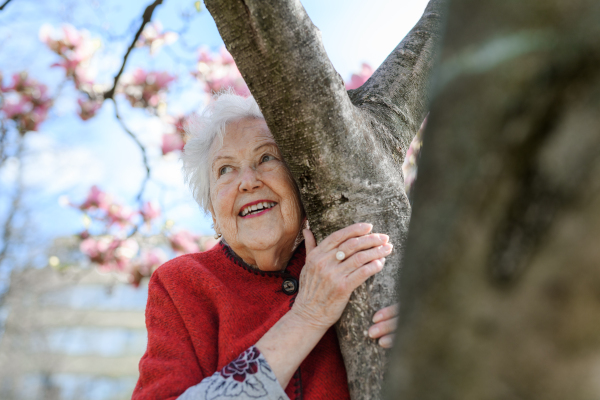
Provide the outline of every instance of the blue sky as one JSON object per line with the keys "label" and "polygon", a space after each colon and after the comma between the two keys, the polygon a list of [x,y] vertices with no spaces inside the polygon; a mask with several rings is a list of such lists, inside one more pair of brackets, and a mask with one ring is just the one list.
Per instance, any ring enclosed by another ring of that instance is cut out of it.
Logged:
{"label": "blue sky", "polygon": [[[30,212],[28,217],[35,231],[30,233],[42,247],[54,237],[72,234],[82,230],[81,214],[59,204],[59,198],[67,196],[74,202],[81,202],[91,185],[96,184],[115,195],[120,201],[132,205],[143,176],[141,157],[137,148],[114,119],[112,105],[107,101],[98,116],[84,123],[76,116],[75,90],[67,85],[50,118],[38,133],[28,134],[27,155],[24,160],[26,191],[25,204]],[[57,58],[38,41],[38,30],[46,22],[56,26],[66,22],[89,30],[92,36],[103,38],[103,46],[95,60],[99,80],[109,81],[119,67],[122,55],[139,23],[139,17],[149,1],[81,0],[15,0],[0,13],[0,68],[6,82],[12,73],[26,69],[31,76],[55,88],[61,80],[61,70],[48,68]],[[355,0],[308,0],[303,3],[311,19],[321,31],[325,46],[336,69],[346,79],[365,62],[377,67],[417,21],[428,1],[372,0],[368,2]],[[140,66],[152,70],[167,70],[182,76],[169,96],[169,111],[182,113],[201,108],[204,97],[199,86],[190,78],[188,72],[194,64],[196,53],[187,49],[203,45],[218,50],[222,42],[210,14],[205,9],[198,15],[193,9],[193,0],[165,0],[163,5],[157,8],[154,19],[160,21],[166,30],[179,30],[182,26],[181,14],[186,12],[192,16],[192,22],[182,41],[152,58],[146,49],[135,49],[125,71]],[[159,147],[162,129],[156,118],[149,117],[144,111],[133,109],[122,101],[121,111],[128,125],[148,147],[154,180],[147,186],[146,198],[157,198],[165,208],[167,216],[175,221],[176,225],[200,233],[211,234],[210,218],[202,215],[183,184],[177,157],[162,157]],[[9,189],[14,176],[15,164],[7,163],[0,171],[0,193]],[[0,221],[5,220],[1,208],[6,206],[7,196],[0,194]]]}

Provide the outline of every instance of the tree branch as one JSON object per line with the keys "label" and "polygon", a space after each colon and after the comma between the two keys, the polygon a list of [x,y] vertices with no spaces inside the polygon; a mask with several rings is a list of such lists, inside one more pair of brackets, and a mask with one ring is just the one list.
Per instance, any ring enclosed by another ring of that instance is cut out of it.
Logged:
{"label": "tree branch", "polygon": [[136,197],[136,201],[141,202],[143,193],[145,189],[147,183],[150,178],[150,169],[147,157],[147,153],[145,147],[139,140],[135,134],[126,126],[119,113],[117,103],[114,98],[110,98],[114,102],[115,116],[124,131],[132,138],[139,148],[141,152],[142,156],[143,164],[146,171],[146,174],[139,191]]}
{"label": "tree branch", "polygon": [[127,60],[137,41],[147,23],[151,21],[152,16],[155,9],[158,5],[162,4],[163,0],[155,0],[153,3],[147,6],[142,16],[142,22],[131,43],[124,56],[123,61],[121,67],[119,71],[114,78],[113,87],[104,93],[104,99],[111,99],[113,98],[120,78],[124,70]]}
{"label": "tree branch", "polygon": [[[322,153],[339,151],[340,137],[357,132],[347,132],[347,123],[355,117],[353,107],[346,93],[343,81],[330,62],[322,43],[320,33],[309,18],[299,1],[288,0],[208,0],[204,3],[213,16],[221,35],[265,117],[267,124],[280,144],[287,160],[292,160],[292,156],[283,147],[295,148],[294,159],[317,159]],[[293,170],[300,165],[289,165]]]}
{"label": "tree branch", "polygon": [[9,242],[11,241],[12,229],[11,229],[13,220],[20,204],[23,189],[22,184],[22,178],[23,170],[21,156],[24,145],[24,141],[22,137],[19,137],[19,144],[15,157],[19,158],[20,163],[19,164],[17,176],[17,188],[11,203],[10,209],[8,211],[8,215],[3,225],[2,236],[2,242],[0,245],[0,266],[5,258],[9,248]]}
{"label": "tree branch", "polygon": [[1,5],[0,6],[0,11],[1,11],[13,0],[7,0]]}
{"label": "tree branch", "polygon": [[[366,336],[371,318],[376,311],[395,302],[397,280],[410,214],[410,206],[404,190],[401,163],[398,156],[397,124],[385,123],[396,117],[376,114],[377,109],[369,106],[355,106],[345,88],[344,83],[327,56],[319,33],[298,0],[205,0],[206,7],[211,13],[227,47],[258,104],[298,186],[311,229],[319,242],[335,231],[358,222],[373,222],[375,232],[387,233],[395,247],[394,253],[388,257],[384,270],[356,289],[336,327],[348,377],[348,385],[352,399],[380,399],[387,352]],[[411,86],[404,82],[408,90],[423,91],[431,68],[423,68],[421,74],[422,84]],[[402,97],[402,84],[396,84],[398,88],[389,94],[394,99]],[[437,37],[433,34],[424,47],[430,52]],[[420,35],[416,33],[404,45],[407,49]],[[402,79],[404,75],[392,73],[386,80]],[[418,69],[424,62],[417,56],[413,66]],[[415,99],[427,97],[420,93],[414,93]],[[379,114],[391,113],[389,109],[382,109]],[[413,137],[421,121],[412,130]],[[433,0],[434,5],[444,0]],[[412,65],[406,60],[406,69]],[[391,69],[392,58],[387,69]]]}
{"label": "tree branch", "polygon": [[403,158],[413,138],[417,132],[427,113],[430,100],[429,82],[435,59],[436,47],[439,43],[443,28],[443,18],[448,0],[431,0],[420,20],[380,66],[365,84],[349,93],[353,103],[361,108],[369,110],[379,121],[384,123],[392,134],[398,139]]}

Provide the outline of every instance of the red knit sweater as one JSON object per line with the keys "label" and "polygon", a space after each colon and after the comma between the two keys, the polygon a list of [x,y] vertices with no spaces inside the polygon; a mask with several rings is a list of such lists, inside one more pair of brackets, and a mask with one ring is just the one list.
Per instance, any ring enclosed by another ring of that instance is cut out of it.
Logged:
{"label": "red knit sweater", "polygon": [[[209,251],[181,256],[166,263],[156,270],[150,280],[146,319],[148,334],[147,349],[139,364],[140,376],[133,394],[132,400],[152,399],[157,400],[175,399],[190,387],[221,369],[258,341],[292,306],[296,295],[287,295],[281,287],[285,278],[292,277],[299,281],[299,275],[305,260],[305,251],[302,244],[296,251],[284,272],[266,272],[254,270],[237,257],[226,245],[219,244]],[[349,399],[346,373],[335,332],[332,327],[302,363],[286,388],[286,394],[292,399]]]}

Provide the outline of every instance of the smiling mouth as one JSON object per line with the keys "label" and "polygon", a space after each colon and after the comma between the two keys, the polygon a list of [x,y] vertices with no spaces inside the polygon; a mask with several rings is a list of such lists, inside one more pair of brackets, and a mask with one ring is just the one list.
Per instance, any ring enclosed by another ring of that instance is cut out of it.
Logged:
{"label": "smiling mouth", "polygon": [[256,215],[274,207],[278,203],[268,201],[264,201],[255,204],[249,205],[245,207],[240,211],[239,216],[244,217],[254,215]]}

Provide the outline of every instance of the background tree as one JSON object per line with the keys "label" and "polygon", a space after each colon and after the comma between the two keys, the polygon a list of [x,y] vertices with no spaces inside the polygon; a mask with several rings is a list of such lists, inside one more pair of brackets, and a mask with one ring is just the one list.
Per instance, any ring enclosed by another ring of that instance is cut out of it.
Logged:
{"label": "background tree", "polygon": [[435,98],[424,137],[423,152],[414,193],[414,206],[400,286],[401,309],[399,334],[393,357],[388,398],[485,400],[498,399],[591,399],[600,397],[596,364],[600,350],[600,278],[598,244],[600,237],[600,189],[598,175],[600,164],[600,24],[600,4],[591,0],[523,2],[452,0],[450,10]]}
{"label": "background tree", "polygon": [[387,233],[396,249],[382,272],[354,291],[347,308],[336,326],[348,374],[350,392],[353,399],[380,399],[387,353],[366,335],[370,320],[377,310],[394,302],[396,298],[395,288],[410,217],[410,206],[403,184],[402,163],[411,142],[427,113],[429,80],[433,65],[435,49],[440,37],[444,1],[432,0],[418,23],[365,84],[353,91],[347,92],[343,82],[326,55],[319,33],[306,14],[301,4],[295,1],[259,1],[207,0],[206,5],[216,22],[227,48],[233,56],[251,92],[256,99],[298,185],[311,227],[318,241],[335,231],[353,223],[367,221],[373,223],[374,231]]}

